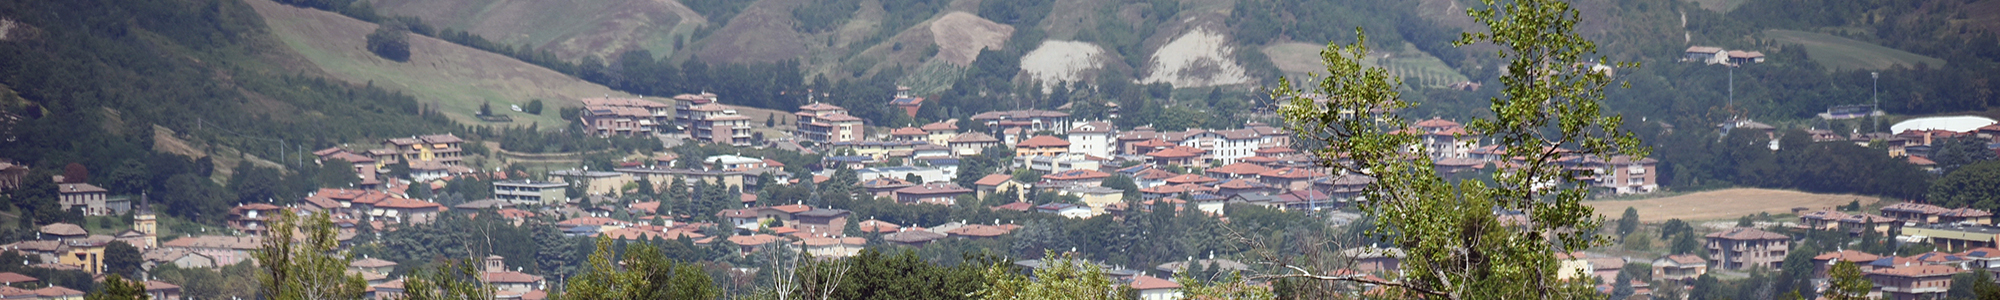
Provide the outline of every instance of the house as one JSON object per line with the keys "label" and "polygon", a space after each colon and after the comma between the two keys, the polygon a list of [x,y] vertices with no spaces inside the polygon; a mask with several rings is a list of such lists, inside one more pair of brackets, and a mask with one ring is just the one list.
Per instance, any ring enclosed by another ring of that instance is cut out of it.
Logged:
{"label": "house", "polygon": [[1124,190],[1098,186],[1071,186],[1063,188],[1060,192],[1061,194],[1075,196],[1079,197],[1079,201],[1090,208],[1092,215],[1101,214],[1106,213],[1105,208],[1114,203],[1119,203],[1123,201]]}
{"label": "house", "polygon": [[1078,205],[1062,203],[1050,203],[1037,206],[1034,206],[1034,210],[1039,213],[1043,213],[1054,214],[1069,218],[1087,218],[1095,215],[1090,207]]}
{"label": "house", "polygon": [[898,203],[909,204],[921,203],[951,205],[956,204],[956,198],[960,195],[969,195],[974,191],[946,182],[938,183],[928,183],[896,190],[894,194]]}
{"label": "house", "polygon": [[1069,130],[1066,139],[1070,144],[1069,153],[1087,155],[1097,157],[1112,157],[1112,132],[1116,129],[1110,122],[1082,122]]}
{"label": "house", "polygon": [[920,247],[933,241],[947,237],[947,235],[926,230],[906,230],[881,236],[883,240],[888,242],[907,246]]}
{"label": "house", "polygon": [[521,293],[546,289],[546,283],[543,277],[515,271],[508,270],[504,262],[504,257],[496,255],[489,255],[484,259],[482,281],[500,292],[508,292]]}
{"label": "house", "polygon": [[1202,150],[1209,155],[1209,159],[1219,161],[1225,164],[1232,164],[1243,158],[1254,156],[1254,151],[1263,144],[1259,142],[1264,136],[1252,129],[1244,129],[1213,131],[1196,129],[1198,130],[1190,130],[1178,144],[1184,146]]}
{"label": "house", "polygon": [[726,238],[727,241],[738,246],[739,255],[746,255],[757,251],[762,248],[780,240],[781,238],[777,236],[762,234],[754,234],[750,235],[737,235]]}
{"label": "house", "polygon": [[392,197],[372,205],[367,215],[372,219],[395,223],[414,224],[428,223],[437,218],[437,214],[444,210],[442,205],[428,201],[396,197]]}
{"label": "house", "polygon": [[1681,60],[1685,62],[1714,62],[1719,61],[1718,57],[1725,51],[1719,47],[1697,46],[1691,46],[1684,51],[1684,55]]}
{"label": "house", "polygon": [[707,93],[697,94],[681,94],[673,97],[676,115],[674,120],[676,125],[682,128],[692,128],[694,120],[694,115],[693,108],[704,105],[715,103],[718,99],[717,94]]}
{"label": "house", "polygon": [[685,130],[691,139],[714,144],[723,144],[739,146],[750,146],[752,137],[750,121],[750,117],[739,115],[736,110],[717,103],[710,103],[689,108],[686,112],[692,125]]}
{"label": "house", "polygon": [[861,185],[867,192],[875,197],[893,197],[893,191],[912,186],[916,184],[894,177],[879,177],[862,181]]}
{"label": "house", "polygon": [[1718,267],[1735,270],[1756,267],[1779,268],[1789,248],[1790,237],[1753,228],[1738,227],[1706,235],[1705,248]]}
{"label": "house", "polygon": [[1812,260],[1816,270],[1813,278],[1826,278],[1830,267],[1838,261],[1844,261],[1856,264],[1862,271],[1868,271],[1872,269],[1870,265],[1883,257],[1868,253],[1852,250],[1840,250],[1842,251],[1828,252],[1815,256]]}
{"label": "house", "polygon": [[1428,155],[1436,159],[1455,158],[1469,158],[1471,151],[1480,148],[1478,136],[1465,128],[1461,123],[1434,117],[1431,119],[1420,121],[1415,124],[1416,133],[1420,136],[1420,142]]}
{"label": "house", "polygon": [[4,158],[0,158],[0,192],[4,192],[18,188],[31,169],[26,166],[20,165],[9,159]]}
{"label": "house", "polygon": [[634,181],[633,177],[625,173],[602,171],[592,171],[583,169],[573,168],[563,170],[549,171],[548,175],[553,178],[552,182],[575,183],[581,183],[584,195],[611,195],[621,193],[625,185]]}
{"label": "house", "polygon": [[1848,214],[1830,210],[1819,210],[1800,215],[1801,222],[1807,229],[1816,230],[1842,230],[1857,236],[1865,230],[1872,230],[1878,233],[1889,233],[1901,226],[1902,222],[1892,218],[1867,214]]}
{"label": "house", "polygon": [[924,125],[918,128],[925,132],[927,136],[925,140],[932,144],[949,146],[950,140],[959,134],[955,119],[936,122]]}
{"label": "house", "polygon": [[1578,170],[1581,178],[1591,182],[1592,186],[1606,189],[1617,194],[1628,194],[1649,193],[1658,189],[1656,168],[1658,161],[1651,158],[1636,159],[1626,155],[1617,155],[1606,159],[1597,157],[1577,156],[1563,158],[1557,162],[1573,170]]}
{"label": "house", "polygon": [[[1012,176],[1005,174],[990,174],[975,182],[975,188],[980,198],[985,198],[994,193],[1002,191],[1013,191],[1018,193],[1029,187],[1027,184],[1013,181]],[[1021,195],[1022,199],[1015,199],[1018,201],[1025,199],[1025,195]]]}
{"label": "house", "polygon": [[1020,226],[1011,224],[1001,225],[970,224],[961,226],[943,232],[949,236],[968,239],[989,239],[1008,234]]}
{"label": "house", "polygon": [[177,238],[162,244],[162,249],[190,251],[212,259],[215,266],[228,266],[250,259],[249,252],[260,248],[262,238],[253,236],[242,237],[206,235]]}
{"label": "house", "polygon": [[108,206],[106,198],[109,192],[105,189],[86,183],[62,183],[58,185],[59,191],[59,203],[64,211],[70,210],[74,207],[83,207],[82,212],[87,216],[101,216],[114,214]]}
{"label": "house", "polygon": [[505,180],[492,182],[494,198],[513,202],[525,205],[546,205],[550,206],[559,205],[568,201],[567,193],[568,183],[549,181],[537,181],[530,179],[519,179],[517,180]]}
{"label": "house", "polygon": [[818,208],[812,208],[805,211],[792,213],[791,218],[797,221],[792,224],[795,228],[810,234],[820,236],[840,236],[845,234],[846,220],[852,212],[842,209]]}
{"label": "house", "polygon": [[1014,156],[1014,163],[1018,166],[1024,166],[1031,170],[1046,173],[1053,173],[1079,169],[1090,170],[1100,170],[1104,164],[1101,158],[1072,153],[1066,153],[1053,156]]}
{"label": "house", "polygon": [[801,247],[815,258],[842,258],[857,255],[866,245],[866,239],[859,237],[806,237],[793,244]]}
{"label": "house", "polygon": [[1205,175],[1215,178],[1254,178],[1260,174],[1271,170],[1270,168],[1251,163],[1243,162],[1233,163],[1205,170]]}
{"label": "house", "polygon": [[352,270],[377,273],[378,274],[390,274],[398,264],[394,262],[370,257],[364,257],[363,259],[353,261],[348,264],[348,269]]}
{"label": "house", "polygon": [[1311,188],[1313,179],[1322,178],[1327,176],[1327,174],[1309,169],[1304,168],[1284,167],[1270,170],[1256,174],[1261,183],[1276,189],[1286,191],[1294,191],[1307,190]]}
{"label": "house", "polygon": [[414,169],[419,165],[415,162],[435,162],[435,165],[462,167],[463,151],[462,145],[464,141],[451,133],[441,134],[414,136],[407,138],[393,138],[382,141],[385,151],[370,151],[371,155],[378,155],[374,158],[379,165],[377,169],[381,169],[387,165],[400,162],[407,163]]}
{"label": "house", "polygon": [[1070,123],[1070,114],[1062,112],[1039,110],[1016,110],[1012,111],[1000,111],[980,113],[969,118],[973,121],[985,123],[987,127],[997,131],[1004,131],[1008,129],[1019,129],[1028,133],[1047,131],[1057,134],[1064,134],[1072,127]]}
{"label": "house", "polygon": [[1137,292],[1137,299],[1142,300],[1178,300],[1182,298],[1181,285],[1169,280],[1143,275],[1136,275],[1128,285],[1133,290]]}
{"label": "house", "polygon": [[1880,293],[1882,299],[1907,300],[1942,298],[1945,292],[1949,290],[1952,282],[1951,276],[1965,271],[1955,266],[1945,265],[1912,265],[1866,271],[1864,273]]}
{"label": "house", "polygon": [[1708,266],[1708,261],[1698,256],[1689,254],[1677,254],[1664,256],[1653,260],[1653,278],[1665,281],[1676,281],[1685,284],[1690,284],[1700,276],[1706,274]]}
{"label": "house", "polygon": [[584,104],[579,117],[586,130],[598,136],[644,136],[663,133],[664,129],[674,116],[673,106],[663,103],[637,98],[584,98],[579,100]]}
{"label": "house", "polygon": [[84,299],[85,293],[84,292],[60,286],[52,285],[39,289],[33,290],[39,300],[80,300]]}
{"label": "house", "polygon": [[177,267],[185,269],[198,268],[212,268],[217,267],[216,262],[214,259],[201,254],[186,250],[166,249],[152,249],[141,254],[144,261],[141,265],[142,269],[150,270],[154,267],[161,265],[173,265]]}
{"label": "house", "polygon": [[890,133],[890,140],[895,141],[919,141],[928,142],[928,134],[920,129],[915,127],[904,127],[891,130]]}
{"label": "house", "polygon": [[917,113],[926,99],[922,97],[914,97],[909,94],[911,88],[906,86],[898,86],[896,95],[889,102],[890,105],[901,109],[908,116],[915,117]]}
{"label": "house", "polygon": [[865,127],[862,119],[848,115],[848,111],[844,108],[826,103],[815,102],[801,107],[795,114],[797,118],[797,135],[807,140],[822,143],[845,142],[862,140]]}
{"label": "house", "polygon": [[947,141],[948,146],[958,155],[978,155],[986,149],[992,147],[1000,145],[1000,140],[988,134],[976,132],[968,132],[954,136]]}
{"label": "house", "polygon": [[182,293],[180,286],[162,281],[154,280],[148,280],[143,282],[144,292],[151,300],[180,300]]}
{"label": "house", "polygon": [[1731,64],[1739,65],[1764,62],[1764,54],[1757,51],[1734,51],[1728,51],[1727,58]]}
{"label": "house", "polygon": [[1042,176],[1043,181],[1052,185],[1065,186],[1099,186],[1103,180],[1110,177],[1110,174],[1093,170],[1085,169],[1075,169],[1050,174]]}
{"label": "house", "polygon": [[1400,248],[1387,248],[1358,247],[1341,250],[1336,256],[1353,260],[1353,268],[1364,273],[1373,273],[1377,272],[1388,273],[1394,273],[1400,271],[1400,261],[1406,256]]}
{"label": "house", "polygon": [[1060,138],[1045,135],[1032,137],[1015,144],[1015,156],[1019,157],[1032,156],[1054,156],[1069,152],[1070,143]]}
{"label": "house", "polygon": [[228,223],[229,228],[253,235],[263,235],[267,222],[278,216],[282,208],[274,205],[263,203],[252,203],[237,206],[229,210]]}
{"label": "house", "polygon": [[1172,165],[1187,166],[1200,165],[1205,159],[1206,151],[1190,147],[1178,146],[1156,151],[1149,152],[1144,155],[1150,158],[1150,162],[1156,165]]}

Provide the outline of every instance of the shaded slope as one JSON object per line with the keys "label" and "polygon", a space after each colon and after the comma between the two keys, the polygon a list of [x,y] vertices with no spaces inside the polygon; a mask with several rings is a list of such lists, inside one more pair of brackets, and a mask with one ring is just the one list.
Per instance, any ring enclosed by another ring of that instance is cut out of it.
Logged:
{"label": "shaded slope", "polygon": [[372,0],[371,4],[384,14],[416,16],[435,26],[463,30],[509,45],[526,45],[553,51],[562,59],[574,61],[588,55],[609,59],[625,51],[645,49],[657,56],[669,55],[677,50],[675,40],[688,38],[695,29],[706,24],[707,19],[675,0],[544,1],[417,0]]}

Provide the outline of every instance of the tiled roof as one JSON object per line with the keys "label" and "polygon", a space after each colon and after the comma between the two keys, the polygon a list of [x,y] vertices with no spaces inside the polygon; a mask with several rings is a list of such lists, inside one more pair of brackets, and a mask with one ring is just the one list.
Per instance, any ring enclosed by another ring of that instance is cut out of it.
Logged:
{"label": "tiled roof", "polygon": [[1001,174],[991,174],[981,178],[975,182],[975,185],[980,186],[996,186],[1012,179],[1011,175]]}
{"label": "tiled roof", "polygon": [[945,232],[951,235],[971,237],[995,237],[1009,233],[1012,230],[1005,227],[992,225],[970,224]]}
{"label": "tiled roof", "polygon": [[792,205],[783,205],[771,207],[773,209],[789,214],[794,214],[809,211],[814,208],[800,204],[794,204]]}
{"label": "tiled roof", "polygon": [[1109,178],[1110,174],[1093,170],[1081,169],[1074,169],[1042,176],[1042,179],[1054,181],[1081,180]]}
{"label": "tiled roof", "polygon": [[799,109],[805,111],[812,111],[835,110],[844,110],[844,108],[837,106],[821,102],[815,102],[808,105],[801,106]]}
{"label": "tiled roof", "polygon": [[958,128],[955,124],[948,122],[940,121],[921,126],[920,129],[929,132],[949,132],[958,130]]}
{"label": "tiled roof", "polygon": [[1888,212],[1901,212],[1923,214],[1939,214],[1948,211],[1948,209],[1933,205],[1917,203],[1905,202],[1891,205],[1882,208],[1881,211]]}
{"label": "tiled roof", "polygon": [[34,293],[44,298],[55,298],[80,297],[84,295],[84,292],[60,286],[49,286],[41,289],[34,290]]}
{"label": "tiled roof", "polygon": [[1028,202],[1013,202],[993,207],[993,209],[1000,210],[1027,211],[1032,208],[1032,204]]}
{"label": "tiled roof", "polygon": [[1152,152],[1147,154],[1147,156],[1162,158],[1186,158],[1199,156],[1201,152],[1197,148],[1196,151],[1189,151],[1193,148],[1185,147],[1174,147],[1166,149]]}
{"label": "tiled roof", "polygon": [[1885,269],[1878,269],[1869,271],[1866,273],[1905,277],[1917,277],[1948,276],[1965,271],[1954,266],[1944,265],[1915,265]]}
{"label": "tiled roof", "polygon": [[738,245],[751,246],[755,246],[762,245],[777,241],[779,237],[771,235],[759,234],[753,235],[741,235],[728,237],[727,240]]}
{"label": "tiled roof", "polygon": [[1051,136],[1046,135],[1042,136],[1037,136],[1021,142],[1017,143],[1016,147],[1066,147],[1070,145],[1070,143],[1062,139]]}
{"label": "tiled roof", "polygon": [[366,268],[391,267],[399,265],[397,263],[390,261],[374,258],[366,258],[349,263],[349,267]]}
{"label": "tiled roof", "polygon": [[1201,175],[1191,174],[1183,174],[1168,178],[1167,177],[1164,181],[1170,184],[1199,184],[1219,181],[1218,179]]}
{"label": "tiled roof", "polygon": [[858,227],[862,232],[879,233],[884,233],[899,231],[902,226],[883,221],[870,219],[858,223]]}
{"label": "tiled roof", "polygon": [[485,272],[483,277],[487,282],[494,283],[535,283],[543,280],[542,276],[533,275],[514,271],[505,271],[501,272]]}
{"label": "tiled roof", "polygon": [[1261,177],[1271,177],[1293,179],[1313,178],[1327,176],[1327,174],[1308,169],[1285,167],[1264,172],[1257,174]]}
{"label": "tiled roof", "polygon": [[1967,250],[1958,254],[1958,255],[1970,258],[1993,258],[2000,257],[2000,249],[1996,249],[1991,247],[1980,247]]}
{"label": "tiled roof", "polygon": [[925,230],[905,230],[903,231],[885,235],[881,238],[886,241],[904,243],[916,243],[932,241],[946,237],[946,235],[932,232]]}
{"label": "tiled roof", "polygon": [[1693,53],[1718,53],[1724,50],[1718,47],[1696,46],[1691,46],[1684,52]]}
{"label": "tiled roof", "polygon": [[1685,254],[1680,254],[1676,255],[1670,255],[1663,258],[1681,265],[1707,265],[1707,260],[1695,255]]}
{"label": "tiled roof", "polygon": [[36,278],[12,272],[0,272],[0,282],[9,283],[23,283],[40,281]]}
{"label": "tiled roof", "polygon": [[40,233],[62,236],[79,236],[88,234],[84,229],[77,225],[66,223],[54,223],[42,226],[40,229]]}
{"label": "tiled roof", "polygon": [[203,236],[194,236],[192,237],[183,237],[166,242],[162,244],[162,248],[209,248],[228,249],[247,250],[256,249],[261,246],[261,238],[257,237]]}
{"label": "tiled roof", "polygon": [[1435,117],[1434,118],[1417,122],[1414,126],[1426,128],[1437,128],[1460,127],[1462,124],[1451,121]]}
{"label": "tiled roof", "polygon": [[994,142],[998,142],[999,140],[987,134],[976,132],[961,133],[947,141],[950,143],[975,143]]}
{"label": "tiled roof", "polygon": [[1240,176],[1245,175],[1254,175],[1266,172],[1272,169],[1256,164],[1240,162],[1206,170],[1207,173],[1227,174]]}
{"label": "tiled roof", "polygon": [[974,120],[989,120],[1012,119],[1045,118],[1070,117],[1070,114],[1061,112],[1040,110],[1015,110],[1013,111],[1002,111],[988,112],[977,114],[970,118]]}
{"label": "tiled roof", "polygon": [[967,193],[972,191],[953,184],[947,183],[929,183],[896,190],[895,193],[900,194],[938,194],[961,193]]}
{"label": "tiled roof", "polygon": [[1133,277],[1130,287],[1135,290],[1175,289],[1182,288],[1180,284],[1167,280],[1159,278],[1142,275],[1137,275]]}
{"label": "tiled roof", "polygon": [[1788,239],[1791,237],[1782,234],[1778,234],[1753,228],[1736,227],[1725,231],[1713,233],[1705,236],[1708,238],[1717,238],[1733,240],[1765,240]]}
{"label": "tiled roof", "polygon": [[397,197],[393,197],[373,205],[377,207],[403,209],[412,209],[441,208],[443,205],[427,201],[411,199]]}
{"label": "tiled roof", "polygon": [[902,128],[894,129],[889,133],[893,136],[917,136],[926,135],[927,133],[921,129],[913,127],[904,127]]}

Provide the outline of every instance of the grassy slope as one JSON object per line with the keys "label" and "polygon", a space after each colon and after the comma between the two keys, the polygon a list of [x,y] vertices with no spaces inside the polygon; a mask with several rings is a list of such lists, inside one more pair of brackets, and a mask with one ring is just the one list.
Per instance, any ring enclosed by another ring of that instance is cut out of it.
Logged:
{"label": "grassy slope", "polygon": [[[1408,86],[1425,85],[1439,87],[1455,82],[1464,81],[1468,78],[1446,65],[1438,58],[1406,44],[1403,50],[1394,52],[1392,57],[1383,58],[1379,51],[1362,61],[1365,66],[1384,67],[1399,78],[1404,78]],[[1276,43],[1262,49],[1286,76],[1292,78],[1305,78],[1308,72],[1324,75],[1325,69],[1319,54],[1325,45],[1298,42]],[[1421,81],[1409,78],[1420,77]]]}
{"label": "grassy slope", "polygon": [[1911,66],[1922,63],[1932,66],[1943,66],[1943,60],[1865,42],[1819,33],[1789,30],[1769,30],[1764,32],[1765,36],[1780,42],[1804,45],[1812,59],[1831,69],[1885,69],[1897,64]]}
{"label": "grassy slope", "polygon": [[554,106],[577,106],[575,98],[626,94],[510,58],[412,34],[410,40],[413,54],[409,62],[400,63],[382,59],[365,49],[364,37],[377,26],[329,12],[285,6],[268,0],[246,0],[265,18],[271,30],[284,44],[321,70],[339,79],[359,84],[375,84],[412,93],[420,102],[436,105],[455,120],[470,124],[487,124],[472,117],[481,103],[491,101],[496,112],[506,111],[509,104],[525,104],[532,99],[544,99],[549,108],[540,116],[507,111],[517,126],[537,122],[545,127],[565,123],[556,116]]}
{"label": "grassy slope", "polygon": [[589,54],[609,59],[627,50],[645,49],[657,56],[667,56],[675,52],[674,40],[691,34],[694,29],[706,23],[706,19],[675,0],[552,1],[397,0],[372,0],[371,4],[387,14],[416,16],[435,26],[465,30],[510,45],[529,44],[539,49],[552,49],[561,58],[575,60]]}
{"label": "grassy slope", "polygon": [[801,58],[807,54],[808,36],[795,30],[797,22],[792,19],[792,9],[803,4],[806,0],[756,0],[720,28],[700,41],[692,52],[704,61],[715,62],[768,62]]}

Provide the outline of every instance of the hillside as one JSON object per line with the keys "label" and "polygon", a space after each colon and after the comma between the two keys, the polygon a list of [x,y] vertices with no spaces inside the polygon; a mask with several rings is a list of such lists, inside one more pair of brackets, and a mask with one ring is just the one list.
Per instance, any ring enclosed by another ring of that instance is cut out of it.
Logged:
{"label": "hillside", "polygon": [[[266,20],[271,32],[288,47],[305,58],[316,68],[339,79],[357,84],[371,84],[404,91],[417,97],[419,102],[434,105],[453,119],[466,124],[487,124],[473,117],[482,103],[491,102],[497,114],[511,105],[524,105],[534,99],[542,99],[548,107],[575,106],[578,97],[626,94],[504,56],[469,48],[427,37],[412,35],[410,39],[412,55],[409,62],[397,62],[383,59],[366,50],[364,36],[374,30],[376,25],[329,12],[282,5],[268,0],[244,0]],[[565,123],[550,109],[539,115],[506,111],[516,125]]]}
{"label": "hillside", "polygon": [[612,57],[626,51],[644,49],[657,56],[669,56],[686,46],[683,40],[691,39],[695,30],[709,23],[705,17],[677,1],[671,0],[585,1],[484,1],[462,0],[369,0],[371,4],[384,14],[416,16],[431,25],[468,31],[506,45],[527,45],[552,51],[564,60],[578,60],[585,56]]}

